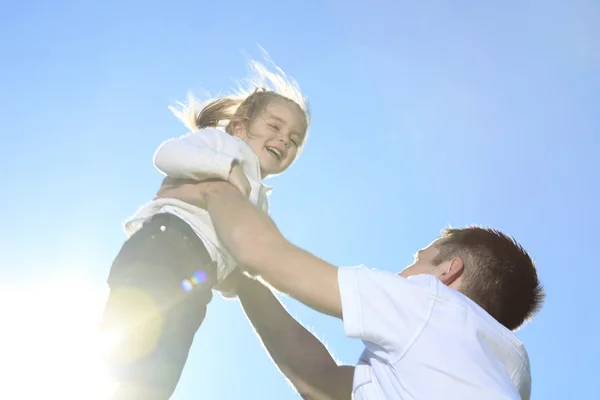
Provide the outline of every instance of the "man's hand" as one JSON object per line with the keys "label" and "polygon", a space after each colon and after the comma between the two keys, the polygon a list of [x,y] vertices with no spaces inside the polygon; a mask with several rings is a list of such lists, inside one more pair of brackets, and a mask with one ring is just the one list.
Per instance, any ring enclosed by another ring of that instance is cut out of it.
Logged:
{"label": "man's hand", "polygon": [[239,290],[245,285],[253,278],[251,278],[242,273],[240,269],[236,268],[222,281],[217,284],[213,289],[219,291],[224,298],[234,298],[238,297]]}
{"label": "man's hand", "polygon": [[201,182],[190,180],[175,179],[167,177],[163,181],[159,190],[155,198],[174,198],[206,210],[206,197],[209,192],[223,186],[227,186],[231,188],[232,185],[228,182],[219,180],[209,180]]}
{"label": "man's hand", "polygon": [[225,181],[212,179],[204,181],[197,181],[189,179],[178,179],[167,177],[164,179],[158,192],[155,198],[174,198],[196,206],[206,210],[206,195],[212,190],[224,186],[228,186],[232,185],[241,192],[244,197],[248,199],[251,189],[249,181],[239,164],[235,164],[232,168],[229,177],[229,181]]}
{"label": "man's hand", "polygon": [[230,172],[229,178],[229,182],[234,186],[247,198],[250,196],[251,187],[248,179],[239,163],[235,163],[232,168]]}

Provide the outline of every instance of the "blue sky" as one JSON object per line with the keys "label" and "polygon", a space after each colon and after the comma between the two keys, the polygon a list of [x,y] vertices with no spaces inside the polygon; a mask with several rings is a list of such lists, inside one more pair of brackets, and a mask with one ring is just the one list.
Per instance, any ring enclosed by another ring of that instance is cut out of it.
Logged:
{"label": "blue sky", "polygon": [[[110,264],[124,239],[121,221],[156,193],[161,177],[152,166],[153,151],[162,140],[186,132],[166,108],[192,91],[224,92],[247,73],[243,52],[258,56],[256,44],[262,45],[285,71],[296,78],[312,102],[313,122],[305,153],[289,171],[269,182],[276,187],[271,199],[273,217],[288,239],[336,265],[361,265],[397,271],[410,263],[413,252],[433,240],[443,226],[491,225],[517,237],[535,258],[549,297],[538,318],[518,332],[532,359],[533,399],[600,398],[597,376],[599,318],[595,305],[600,194],[598,168],[593,160],[600,148],[600,4],[592,0],[475,2],[409,1],[200,2],[188,1],[3,1],[0,18],[0,165],[5,180],[0,205],[0,293],[3,331],[0,335],[0,372],[6,379],[0,391],[25,400],[39,389],[47,398],[82,383],[85,377],[72,378],[86,347],[77,341],[98,312],[106,292],[104,281]],[[211,305],[174,399],[298,399],[265,355],[236,302],[216,299]],[[340,361],[353,364],[362,349],[359,342],[344,338],[341,323],[287,299],[290,310],[322,338]]]}

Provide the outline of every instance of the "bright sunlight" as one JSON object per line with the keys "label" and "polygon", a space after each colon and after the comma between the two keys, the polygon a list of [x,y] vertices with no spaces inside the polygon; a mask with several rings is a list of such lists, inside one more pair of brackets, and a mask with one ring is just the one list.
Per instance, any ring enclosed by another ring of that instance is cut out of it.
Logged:
{"label": "bright sunlight", "polygon": [[101,361],[103,349],[108,345],[106,338],[99,337],[95,330],[107,293],[98,288],[93,288],[81,281],[60,279],[60,281],[6,286],[0,286],[0,313],[2,320],[0,335],[0,374],[2,381],[0,388],[0,398],[15,400],[48,399],[53,400],[105,400],[109,394],[111,387],[106,378]]}

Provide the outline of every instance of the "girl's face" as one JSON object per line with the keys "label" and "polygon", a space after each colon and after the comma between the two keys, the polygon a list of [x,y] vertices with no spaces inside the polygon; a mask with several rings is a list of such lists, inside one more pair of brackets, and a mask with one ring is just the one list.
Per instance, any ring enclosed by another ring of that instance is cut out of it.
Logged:
{"label": "girl's face", "polygon": [[238,123],[233,126],[233,135],[238,137],[250,146],[259,159],[262,177],[280,173],[287,169],[297,156],[299,147],[303,144],[306,134],[305,118],[298,106],[293,103],[282,100],[273,100],[268,103],[262,112],[257,115],[248,124]]}

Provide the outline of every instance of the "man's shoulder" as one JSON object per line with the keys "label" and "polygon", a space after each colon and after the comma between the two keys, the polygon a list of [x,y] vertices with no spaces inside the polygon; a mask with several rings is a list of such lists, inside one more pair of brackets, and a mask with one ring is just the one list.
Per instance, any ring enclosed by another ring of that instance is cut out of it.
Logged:
{"label": "man's shoulder", "polygon": [[458,291],[448,287],[440,282],[437,288],[434,298],[436,302],[445,304],[451,307],[463,310],[463,315],[471,321],[475,325],[495,333],[509,342],[518,349],[524,349],[523,345],[513,332],[506,328],[477,303],[467,296]]}
{"label": "man's shoulder", "polygon": [[390,271],[370,268],[363,265],[351,267],[340,267],[338,270],[338,281],[340,286],[340,290],[366,298],[370,298],[374,300],[379,297],[379,301],[378,306],[401,302],[404,308],[409,308],[420,303],[426,302],[429,303],[428,297],[437,294],[440,282],[432,275],[417,275],[406,278]]}
{"label": "man's shoulder", "polygon": [[461,293],[441,284],[437,293],[434,297],[434,307],[437,311],[432,314],[432,318],[447,319],[438,313],[452,315],[452,319],[448,318],[448,329],[459,327],[463,334],[479,342],[479,345],[487,349],[487,354],[501,362],[513,376],[517,380],[529,380],[529,357],[523,344],[517,336],[494,318],[484,309],[468,297]]}
{"label": "man's shoulder", "polygon": [[440,285],[445,287],[435,276],[428,274],[421,274],[417,275],[413,275],[405,279],[413,285],[417,286],[421,286],[426,288],[434,294],[438,294]]}
{"label": "man's shoulder", "polygon": [[506,328],[477,303],[467,296],[458,291],[448,287],[440,282],[434,295],[434,300],[438,303],[446,305],[450,307],[462,310],[461,314],[463,318],[467,318],[473,325],[490,331],[505,339],[519,349],[523,348],[523,345],[513,332]]}
{"label": "man's shoulder", "polygon": [[358,276],[365,277],[376,282],[397,284],[415,286],[422,286],[437,291],[439,280],[435,276],[426,274],[414,275],[406,278],[394,272],[387,270],[371,268],[363,264],[353,266],[344,266],[339,268],[340,271],[345,271],[342,273],[353,274],[357,274]]}

